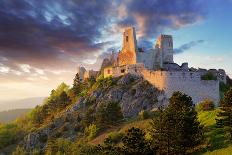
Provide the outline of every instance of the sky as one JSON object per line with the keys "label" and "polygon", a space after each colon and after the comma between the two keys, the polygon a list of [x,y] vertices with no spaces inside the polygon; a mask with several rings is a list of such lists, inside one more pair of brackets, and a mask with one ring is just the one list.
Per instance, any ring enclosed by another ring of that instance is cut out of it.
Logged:
{"label": "sky", "polygon": [[128,26],[134,26],[136,30],[138,46],[146,49],[153,48],[157,37],[161,34],[168,34],[173,35],[175,53],[174,54],[174,61],[179,64],[184,62],[188,62],[190,67],[225,69],[226,73],[232,77],[232,64],[230,59],[232,58],[232,0],[148,0],[146,1],[138,0],[47,0],[1,0],[0,7],[0,100],[10,100],[34,97],[48,96],[51,90],[63,81],[71,86],[75,74],[79,65],[97,70],[101,63],[102,59],[108,55],[113,49],[116,52],[121,49],[123,29]]}

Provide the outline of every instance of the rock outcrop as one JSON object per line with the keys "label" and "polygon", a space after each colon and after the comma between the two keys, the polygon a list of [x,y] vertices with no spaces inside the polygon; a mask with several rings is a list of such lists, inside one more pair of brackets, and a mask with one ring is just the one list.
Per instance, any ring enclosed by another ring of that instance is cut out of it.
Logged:
{"label": "rock outcrop", "polygon": [[37,147],[42,148],[42,149],[46,147],[46,142],[49,137],[58,137],[62,136],[71,140],[75,140],[77,134],[76,130],[79,130],[80,126],[80,122],[79,118],[83,117],[83,113],[89,106],[94,108],[96,112],[101,104],[107,104],[111,102],[117,102],[120,106],[124,117],[132,117],[137,116],[140,111],[145,110],[151,110],[154,108],[156,108],[162,104],[166,104],[167,100],[165,97],[164,92],[160,91],[148,82],[143,79],[143,78],[129,74],[117,79],[112,79],[112,84],[106,87],[100,87],[95,89],[86,96],[84,97],[80,97],[78,101],[74,104],[70,106],[65,109],[55,118],[51,122],[45,126],[29,134],[25,137],[23,142],[26,149],[29,150],[33,149]]}

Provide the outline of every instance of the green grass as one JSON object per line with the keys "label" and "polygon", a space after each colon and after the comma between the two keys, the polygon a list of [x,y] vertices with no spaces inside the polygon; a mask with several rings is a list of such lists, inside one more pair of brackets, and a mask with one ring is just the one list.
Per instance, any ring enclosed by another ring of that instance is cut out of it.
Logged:
{"label": "green grass", "polygon": [[110,132],[114,132],[115,131],[119,132],[123,132],[123,133],[129,129],[133,127],[135,127],[146,130],[147,128],[148,130],[151,119],[140,120],[136,119],[131,119],[133,120],[129,120],[118,126],[117,126],[110,128],[97,136],[97,137],[88,143],[93,144],[99,144],[103,143],[104,140]]}
{"label": "green grass", "polygon": [[[232,155],[232,144],[228,142],[228,137],[224,132],[223,128],[217,128],[215,119],[217,115],[220,110],[218,109],[214,109],[216,110],[208,111],[198,112],[198,118],[201,124],[204,125],[204,129],[205,133],[204,135],[205,139],[204,140],[204,144],[203,144],[194,150],[199,150],[199,151],[193,154],[202,155]],[[126,121],[122,124],[118,126],[110,128],[110,129],[101,134],[89,143],[95,144],[99,144],[102,143],[109,133],[115,131],[120,132],[124,132],[130,128],[133,127],[137,127],[146,131],[149,127],[149,123],[151,119],[140,120],[136,119],[132,119]]]}
{"label": "green grass", "polygon": [[219,109],[215,109],[217,110],[200,112],[199,111],[198,116],[199,120],[204,127],[205,133],[205,145],[206,147],[197,154],[210,155],[227,155],[232,154],[232,146],[228,141],[223,129],[221,128],[217,128],[215,118],[216,118],[219,111]]}

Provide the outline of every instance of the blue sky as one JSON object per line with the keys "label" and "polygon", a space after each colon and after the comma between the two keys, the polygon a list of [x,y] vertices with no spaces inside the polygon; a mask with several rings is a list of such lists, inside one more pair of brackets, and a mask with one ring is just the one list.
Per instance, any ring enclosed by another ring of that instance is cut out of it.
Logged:
{"label": "blue sky", "polygon": [[18,1],[12,0],[2,0],[0,10],[0,100],[8,100],[31,97],[46,96],[61,82],[65,82],[71,84],[79,64],[87,67],[96,69],[100,65],[103,58],[113,49],[117,52],[121,47],[122,30],[127,26],[134,26],[136,29],[138,44],[144,48],[151,48],[154,44],[157,37],[162,33],[173,35],[175,49],[182,49],[180,53],[174,55],[174,61],[179,64],[184,62],[188,62],[190,67],[210,68],[223,69],[232,77],[232,66],[231,62],[232,52],[232,0],[151,0],[147,1],[135,0],[103,0],[99,1],[95,0],[90,1],[82,0],[39,0],[22,0]]}
{"label": "blue sky", "polygon": [[204,40],[204,42],[193,47],[183,53],[174,55],[176,62],[180,63],[184,61],[189,62],[190,66],[206,68],[221,68],[225,69],[228,74],[232,77],[232,66],[231,62],[232,52],[232,45],[231,47],[232,39],[232,1],[221,1],[218,0],[214,1],[210,1],[206,7],[207,14],[205,19],[199,22],[194,24],[175,31],[168,31],[174,35],[174,46],[176,47],[180,46],[185,42],[193,40]]}

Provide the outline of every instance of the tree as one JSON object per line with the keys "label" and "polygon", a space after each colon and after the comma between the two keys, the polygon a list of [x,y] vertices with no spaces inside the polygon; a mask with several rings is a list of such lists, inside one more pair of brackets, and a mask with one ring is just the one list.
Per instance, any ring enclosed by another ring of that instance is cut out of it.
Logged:
{"label": "tree", "polygon": [[209,99],[206,99],[197,104],[196,109],[198,112],[201,111],[207,111],[214,110],[214,108],[215,106],[213,101]]}
{"label": "tree", "polygon": [[159,144],[158,142],[158,150],[165,154],[165,153],[170,154],[185,154],[188,149],[194,147],[200,143],[202,139],[202,127],[197,119],[197,114],[193,105],[191,97],[184,94],[180,92],[174,92],[172,96],[169,100],[169,104],[168,106],[161,114],[157,119],[153,120],[152,125],[152,129],[154,132],[154,141],[156,141],[156,137],[160,142]]}
{"label": "tree", "polygon": [[73,88],[72,88],[75,93],[77,94],[81,93],[82,89],[82,85],[79,74],[78,72],[75,76],[75,77],[73,81]]}
{"label": "tree", "polygon": [[153,139],[152,143],[152,147],[156,149],[153,150],[158,150],[156,151],[160,154],[170,154],[171,142],[171,138],[173,131],[173,127],[172,129],[171,123],[173,123],[168,117],[167,113],[165,111],[164,113],[163,107],[159,107],[159,117],[156,117],[158,118],[152,120],[151,125],[151,129],[150,133],[152,133],[152,137]]}
{"label": "tree", "polygon": [[118,122],[119,120],[123,119],[123,115],[121,111],[121,108],[117,102],[111,102],[107,104],[101,104],[97,110],[96,115],[96,121],[97,125],[98,125],[102,127],[106,125],[112,125]]}
{"label": "tree", "polygon": [[65,91],[63,91],[58,98],[58,102],[57,100],[58,104],[58,108],[61,109],[65,107],[72,102],[71,101],[71,100]]}
{"label": "tree", "polygon": [[230,90],[226,92],[222,101],[221,102],[221,111],[218,115],[218,118],[216,120],[218,125],[220,125],[225,128],[225,130],[229,133],[231,142],[232,140],[232,88],[230,88]]}
{"label": "tree", "polygon": [[123,149],[125,153],[126,154],[133,155],[137,155],[141,154],[145,155],[152,154],[150,147],[150,146],[149,142],[145,139],[145,134],[142,130],[138,128],[133,127],[129,129],[126,134],[122,139],[123,145]]}

